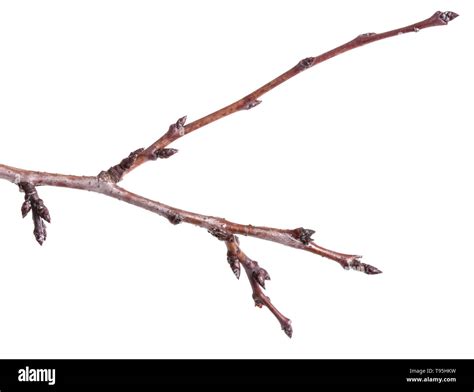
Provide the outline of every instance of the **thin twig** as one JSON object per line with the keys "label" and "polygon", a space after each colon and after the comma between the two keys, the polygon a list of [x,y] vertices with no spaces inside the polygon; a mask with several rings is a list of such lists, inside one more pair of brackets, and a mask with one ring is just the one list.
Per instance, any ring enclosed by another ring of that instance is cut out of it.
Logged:
{"label": "thin twig", "polygon": [[237,236],[233,236],[225,241],[228,252],[227,257],[230,265],[238,279],[241,273],[235,273],[241,269],[237,266],[239,263],[243,266],[252,289],[252,297],[257,307],[265,306],[269,309],[279,322],[283,331],[291,338],[293,332],[291,324],[291,320],[284,316],[272,303],[269,297],[265,295],[262,289],[265,289],[265,281],[270,280],[270,276],[266,270],[259,266],[257,262],[251,259],[241,250]]}
{"label": "thin twig", "polygon": [[[17,184],[26,183],[36,186],[44,185],[77,189],[100,193],[150,211],[166,218],[173,224],[177,224],[183,222],[192,224],[207,229],[216,236],[223,235],[244,235],[275,242],[280,244],[314,253],[333,260],[337,262],[346,269],[352,268],[355,261],[359,260],[361,256],[345,254],[326,249],[311,241],[309,235],[314,231],[302,228],[290,229],[279,229],[275,228],[240,224],[216,217],[199,214],[176,208],[144,197],[128,191],[120,187],[112,181],[104,181],[105,176],[77,176],[52,173],[31,171],[0,164],[0,178],[4,179]],[[364,264],[366,268],[362,271],[368,274],[375,274],[381,272],[374,267]]]}
{"label": "thin twig", "polygon": [[145,162],[156,159],[157,151],[163,149],[176,140],[194,131],[220,119],[241,110],[248,110],[253,108],[261,103],[259,98],[281,84],[285,82],[304,71],[316,65],[348,51],[368,44],[377,41],[407,33],[416,32],[426,28],[445,25],[459,15],[450,11],[445,12],[437,11],[431,17],[419,22],[404,27],[381,33],[364,33],[344,44],[315,57],[310,57],[303,59],[290,69],[254,91],[240,99],[212,113],[185,125],[186,120],[186,116],[182,117],[175,123],[171,125],[166,133],[137,156],[137,158],[127,171],[128,172],[133,170]]}

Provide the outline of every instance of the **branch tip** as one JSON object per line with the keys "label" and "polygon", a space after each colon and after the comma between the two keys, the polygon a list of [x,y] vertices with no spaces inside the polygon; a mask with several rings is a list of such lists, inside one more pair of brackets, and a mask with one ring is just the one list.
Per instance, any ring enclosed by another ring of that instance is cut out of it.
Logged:
{"label": "branch tip", "polygon": [[289,338],[292,338],[293,332],[292,326],[291,324],[291,320],[287,319],[286,322],[282,323],[282,329]]}
{"label": "branch tip", "polygon": [[456,13],[451,11],[446,11],[444,12],[438,11],[432,16],[439,18],[444,24],[448,24],[449,22],[453,20],[459,16],[460,15]]}
{"label": "branch tip", "polygon": [[373,275],[382,273],[382,271],[375,267],[371,265],[365,263],[361,263],[359,259],[363,256],[356,256],[344,266],[344,269],[348,269],[347,270],[351,269],[357,271],[362,272],[369,275]]}

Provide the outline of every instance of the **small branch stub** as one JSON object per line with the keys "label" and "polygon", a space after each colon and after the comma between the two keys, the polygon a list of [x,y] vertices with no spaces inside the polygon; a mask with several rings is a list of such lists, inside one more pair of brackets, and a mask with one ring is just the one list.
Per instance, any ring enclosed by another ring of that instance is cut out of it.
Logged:
{"label": "small branch stub", "polygon": [[20,182],[19,184],[20,190],[25,193],[25,200],[21,208],[22,217],[25,218],[31,210],[34,226],[34,231],[33,231],[35,238],[41,246],[47,238],[47,235],[45,221],[49,223],[51,222],[50,214],[42,199],[40,198],[34,185],[27,182]]}

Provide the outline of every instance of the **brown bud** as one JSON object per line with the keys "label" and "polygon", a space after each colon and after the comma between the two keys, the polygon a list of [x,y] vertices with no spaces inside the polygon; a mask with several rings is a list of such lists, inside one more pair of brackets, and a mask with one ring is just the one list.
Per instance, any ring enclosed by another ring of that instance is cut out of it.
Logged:
{"label": "brown bud", "polygon": [[253,298],[255,303],[255,306],[259,308],[262,308],[264,304],[262,300],[261,299],[254,296]]}
{"label": "brown bud", "polygon": [[371,275],[374,274],[378,274],[382,273],[382,271],[371,265],[364,263],[363,263],[358,260],[361,256],[356,256],[358,257],[354,259],[348,263],[343,267],[346,269],[351,269]]}
{"label": "brown bud", "polygon": [[298,228],[293,230],[293,237],[297,239],[303,243],[304,245],[308,245],[313,239],[311,237],[315,232],[316,231],[310,229],[306,229],[302,227]]}
{"label": "brown bud", "polygon": [[291,320],[287,319],[285,320],[287,321],[282,322],[282,329],[289,338],[291,338],[293,333],[293,330],[291,324]]}
{"label": "brown bud", "polygon": [[241,270],[240,269],[240,264],[239,264],[232,266],[232,268],[233,272],[237,279],[241,278],[240,277]]}
{"label": "brown bud", "polygon": [[182,136],[181,134],[184,134],[184,126],[186,122],[187,118],[187,116],[184,116],[180,118],[176,121],[177,122],[170,125],[169,128],[168,132],[172,133],[177,132]]}
{"label": "brown bud", "polygon": [[186,122],[187,118],[186,114],[185,116],[182,117],[177,120],[176,124],[178,128],[181,127],[183,127]]}
{"label": "brown bud", "polygon": [[227,260],[233,272],[237,279],[239,280],[241,271],[240,264],[238,257],[233,253],[229,251],[228,250],[227,256]]}
{"label": "brown bud", "polygon": [[44,205],[42,200],[40,198],[37,203],[37,205],[36,209],[39,216],[43,219],[49,223],[51,223],[51,218],[49,212],[49,211],[45,205]]}
{"label": "brown bud", "polygon": [[46,239],[47,235],[45,222],[46,220],[49,224],[51,220],[49,212],[42,199],[39,198],[36,188],[32,183],[22,182],[19,185],[21,190],[25,192],[25,200],[21,208],[22,216],[25,217],[31,210],[34,224],[34,231],[33,231],[35,238],[40,245],[42,245]]}
{"label": "brown bud", "polygon": [[439,18],[446,24],[459,16],[457,13],[449,11],[445,11],[447,12],[443,12],[439,13]]}
{"label": "brown bud", "polygon": [[208,232],[217,238],[222,241],[226,241],[230,242],[234,241],[234,235],[218,227],[212,227],[208,229]]}
{"label": "brown bud", "polygon": [[22,205],[21,209],[22,217],[25,218],[27,216],[31,209],[32,208],[30,200],[25,200]]}
{"label": "brown bud", "polygon": [[249,110],[257,106],[262,103],[262,101],[257,99],[255,100],[253,100],[247,103],[244,107],[245,110]]}
{"label": "brown bud", "polygon": [[33,213],[34,227],[34,231],[33,231],[35,238],[40,245],[42,245],[46,239],[47,237],[46,227],[42,219],[34,212]]}
{"label": "brown bud", "polygon": [[166,216],[171,224],[176,225],[182,222],[183,218],[178,214],[171,213]]}
{"label": "brown bud", "polygon": [[302,70],[304,70],[312,66],[313,65],[314,57],[309,57],[302,60],[298,63],[299,68]]}
{"label": "brown bud", "polygon": [[166,159],[170,157],[178,152],[178,150],[173,148],[162,148],[164,149],[159,149],[154,152],[153,154],[153,158],[156,159]]}
{"label": "brown bud", "polygon": [[270,280],[270,277],[268,273],[265,269],[261,268],[259,268],[259,269],[253,272],[253,276],[260,286],[265,289],[265,282],[266,280]]}

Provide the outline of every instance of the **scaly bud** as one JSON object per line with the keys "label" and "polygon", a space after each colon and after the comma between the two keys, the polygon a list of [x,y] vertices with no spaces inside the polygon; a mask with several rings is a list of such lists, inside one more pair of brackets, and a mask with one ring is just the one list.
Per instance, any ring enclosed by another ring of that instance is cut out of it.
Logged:
{"label": "scaly bud", "polygon": [[31,209],[32,208],[30,200],[25,200],[23,204],[22,205],[21,209],[22,217],[25,218],[27,216]]}

